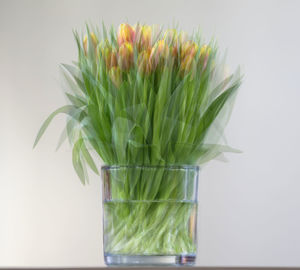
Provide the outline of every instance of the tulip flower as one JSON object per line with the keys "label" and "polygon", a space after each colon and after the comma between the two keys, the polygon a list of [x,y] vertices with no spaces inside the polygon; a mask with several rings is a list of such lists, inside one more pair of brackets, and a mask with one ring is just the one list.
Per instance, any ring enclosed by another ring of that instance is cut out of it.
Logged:
{"label": "tulip flower", "polygon": [[87,35],[85,35],[83,41],[83,46],[85,55],[87,55],[87,39],[88,41]]}
{"label": "tulip flower", "polygon": [[211,51],[211,48],[206,45],[203,45],[200,50],[200,57],[203,55],[209,55]]}
{"label": "tulip flower", "polygon": [[172,46],[170,49],[172,57],[176,60],[174,61],[177,61],[178,55],[178,50],[177,46]]}
{"label": "tulip flower", "polygon": [[193,57],[195,56],[198,49],[198,45],[195,42],[189,41],[182,43],[181,52],[181,60],[183,61],[187,56],[189,57]]}
{"label": "tulip flower", "polygon": [[116,67],[118,65],[117,60],[117,54],[116,50],[111,48],[112,47],[106,46],[103,50],[102,48],[102,53],[106,66],[107,69],[111,69],[112,67]]}
{"label": "tulip flower", "polygon": [[187,55],[181,63],[180,67],[180,71],[183,73],[185,73],[191,71],[192,68],[195,62],[194,57],[190,54],[191,55]]}
{"label": "tulip flower", "polygon": [[139,52],[140,51],[143,49],[146,49],[150,47],[151,45],[151,38],[152,30],[150,26],[141,26],[136,29],[136,36],[137,34],[136,41]]}
{"label": "tulip flower", "polygon": [[[92,32],[91,31],[90,36],[92,43],[93,46],[96,53],[97,44],[98,46],[98,41],[94,33]],[[87,55],[88,47],[88,37],[89,36],[85,35],[83,41],[83,46],[85,55]]]}
{"label": "tulip flower", "polygon": [[114,67],[116,66],[112,67],[109,71],[109,76],[113,83],[117,88],[120,86],[121,82],[121,71],[119,67]]}
{"label": "tulip flower", "polygon": [[168,47],[165,41],[163,40],[159,40],[157,44],[158,54],[159,52],[160,56],[167,56],[168,52]]}
{"label": "tulip flower", "polygon": [[117,35],[117,39],[119,46],[120,46],[126,42],[131,43],[133,43],[135,39],[135,30],[128,24],[121,24],[119,27],[118,33]]}
{"label": "tulip flower", "polygon": [[139,72],[143,73],[144,74],[149,74],[151,70],[151,64],[150,59],[151,49],[148,49],[141,52],[138,57],[138,68]]}
{"label": "tulip flower", "polygon": [[200,50],[200,62],[202,58],[203,60],[203,71],[206,68],[208,60],[211,50],[211,48],[206,45],[203,45]]}
{"label": "tulip flower", "polygon": [[169,48],[165,41],[163,40],[159,40],[154,46],[151,51],[150,57],[150,61],[153,68],[154,69],[156,68],[159,63],[160,62],[165,60],[169,55]]}
{"label": "tulip flower", "polygon": [[117,66],[117,53],[115,48],[114,50],[108,40],[106,40],[102,42],[101,43],[99,46],[99,50],[101,53],[101,57],[104,61],[107,69],[109,69],[113,67],[113,66]]}
{"label": "tulip flower", "polygon": [[127,42],[124,42],[119,48],[118,61],[119,59],[119,65],[122,70],[127,70],[132,66],[133,62],[133,46],[131,43]]}
{"label": "tulip flower", "polygon": [[108,69],[113,68],[111,67],[116,67],[117,65],[117,54],[115,50],[111,51],[110,51],[107,56],[106,59],[106,65]]}

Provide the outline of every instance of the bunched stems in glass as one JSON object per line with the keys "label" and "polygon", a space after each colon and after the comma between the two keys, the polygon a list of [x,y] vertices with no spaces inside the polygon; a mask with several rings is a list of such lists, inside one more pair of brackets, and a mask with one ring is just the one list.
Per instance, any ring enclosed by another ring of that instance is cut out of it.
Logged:
{"label": "bunched stems in glass", "polygon": [[197,188],[199,167],[195,166],[104,166],[102,169],[103,191],[104,245],[105,264],[112,265],[126,264],[131,265],[193,265],[196,257],[196,231],[197,209]]}

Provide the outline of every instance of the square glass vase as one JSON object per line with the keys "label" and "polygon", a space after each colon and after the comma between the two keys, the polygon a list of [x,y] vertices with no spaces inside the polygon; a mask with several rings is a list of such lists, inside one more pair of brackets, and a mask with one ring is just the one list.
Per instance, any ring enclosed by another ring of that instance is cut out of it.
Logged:
{"label": "square glass vase", "polygon": [[104,260],[107,265],[117,265],[182,266],[194,265],[196,259],[197,243],[196,225],[197,219],[197,199],[199,166],[181,165],[183,166],[102,166],[101,171],[103,186],[103,230]]}

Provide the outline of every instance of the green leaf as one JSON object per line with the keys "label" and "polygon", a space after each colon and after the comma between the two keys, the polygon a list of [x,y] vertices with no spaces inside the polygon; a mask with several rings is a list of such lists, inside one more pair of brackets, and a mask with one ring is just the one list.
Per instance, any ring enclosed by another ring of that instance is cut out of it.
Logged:
{"label": "green leaf", "polygon": [[65,127],[62,132],[59,138],[58,145],[57,143],[56,151],[60,148],[63,143],[67,138],[68,136],[67,132],[67,128]]}
{"label": "green leaf", "polygon": [[219,95],[222,91],[229,83],[232,79],[233,78],[233,74],[231,74],[231,75],[227,77],[221,82],[212,90],[210,96],[209,94],[209,99],[212,100]]}
{"label": "green leaf", "polygon": [[86,174],[85,174],[83,165],[80,157],[81,153],[81,149],[83,141],[82,137],[81,139],[80,137],[75,144],[74,144],[72,152],[72,160],[73,166],[75,170],[83,185],[85,185]]}
{"label": "green leaf", "polygon": [[41,127],[36,137],[33,147],[34,148],[37,144],[41,138],[47,128],[55,116],[61,113],[71,114],[72,111],[74,111],[74,106],[72,105],[66,105],[56,110],[48,116],[48,117],[44,122]]}
{"label": "green leaf", "polygon": [[86,103],[84,99],[78,96],[75,96],[69,93],[65,93],[67,97],[73,105],[77,107],[81,107],[86,106]]}
{"label": "green leaf", "polygon": [[99,175],[99,173],[96,165],[87,148],[86,147],[85,143],[83,142],[81,146],[81,151],[85,160],[93,171],[97,174]]}
{"label": "green leaf", "polygon": [[[220,155],[225,152],[236,153],[241,153],[243,152],[239,150],[226,145],[214,144],[206,144],[202,145],[200,150],[201,152],[200,158],[198,159],[198,163],[201,164],[202,164],[211,160],[212,159],[214,159]],[[197,151],[196,150],[194,154],[196,154]],[[198,155],[199,157],[199,152]]]}
{"label": "green leaf", "polygon": [[115,151],[117,159],[120,164],[126,164],[127,160],[126,159],[126,147],[129,139],[130,131],[133,127],[133,125],[130,120],[126,119],[128,118],[119,117],[114,121],[112,128],[112,142],[114,143],[115,147]]}
{"label": "green leaf", "polygon": [[[80,90],[84,93],[86,92],[85,86],[83,80],[81,73],[82,73],[82,70],[78,69],[77,67],[66,64],[61,64],[62,67],[67,71],[77,84]],[[70,87],[72,88],[73,91],[76,92],[76,88],[77,89],[72,82],[71,84],[70,82],[71,82],[67,75],[65,75],[66,80],[69,82],[71,86],[73,85],[74,87]]]}
{"label": "green leaf", "polygon": [[209,128],[218,115],[228,99],[233,95],[239,86],[239,84],[236,84],[231,87],[224,92],[215,99],[209,106],[202,117],[201,116],[200,122],[197,128],[197,136],[196,140],[197,144],[203,140]]}

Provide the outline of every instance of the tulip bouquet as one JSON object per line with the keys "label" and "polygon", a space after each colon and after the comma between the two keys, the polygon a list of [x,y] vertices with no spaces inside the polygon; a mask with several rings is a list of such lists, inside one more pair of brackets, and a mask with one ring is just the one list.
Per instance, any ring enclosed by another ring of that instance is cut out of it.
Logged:
{"label": "tulip bouquet", "polygon": [[[104,26],[101,31],[87,27],[86,36],[74,33],[78,49],[78,60],[72,65],[63,65],[63,71],[70,89],[65,93],[69,103],[53,112],[46,120],[39,131],[34,146],[38,142],[52,119],[59,113],[64,113],[69,116],[59,142],[59,146],[64,139],[68,138],[73,148],[72,157],[74,167],[83,184],[88,181],[87,165],[98,174],[98,168],[95,158],[100,157],[105,164],[117,168],[128,168],[109,175],[105,188],[109,195],[104,207],[107,218],[103,231],[106,237],[105,252],[112,254],[134,254],[151,255],[190,254],[195,253],[196,247],[191,231],[191,222],[195,209],[194,205],[185,201],[173,203],[174,199],[179,198],[184,188],[178,177],[164,168],[168,166],[197,165],[208,161],[223,153],[235,150],[221,143],[224,128],[230,115],[234,98],[240,83],[239,72],[225,76],[224,63],[218,59],[217,47],[214,42],[204,44],[199,34],[189,35],[184,32],[171,29],[165,31],[157,26],[121,24],[116,32],[112,27],[109,32]],[[145,167],[155,168],[146,172],[141,169]],[[139,170],[132,170],[133,166],[138,166]],[[188,189],[187,193],[194,192]]]}

